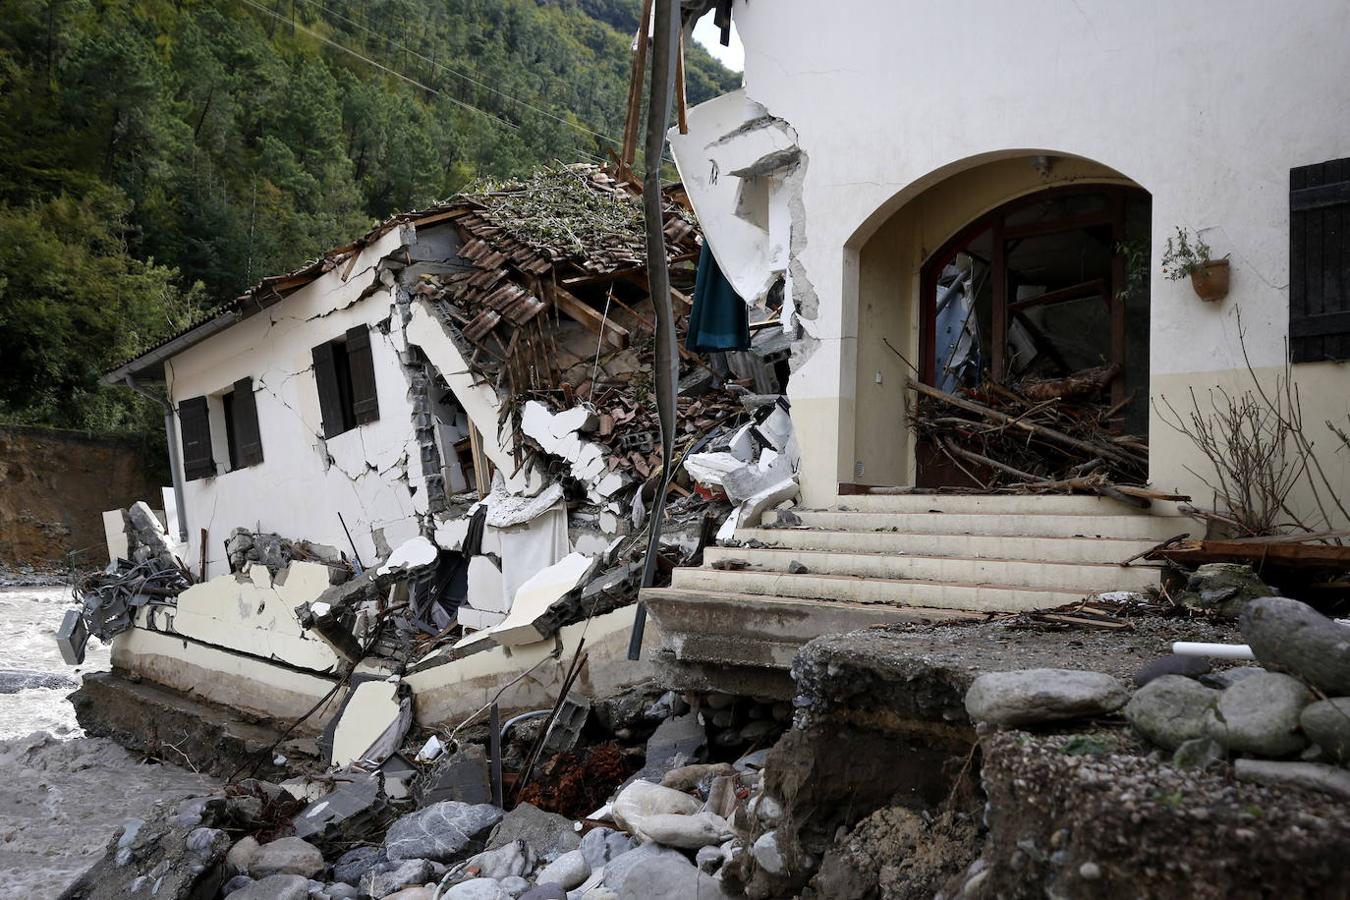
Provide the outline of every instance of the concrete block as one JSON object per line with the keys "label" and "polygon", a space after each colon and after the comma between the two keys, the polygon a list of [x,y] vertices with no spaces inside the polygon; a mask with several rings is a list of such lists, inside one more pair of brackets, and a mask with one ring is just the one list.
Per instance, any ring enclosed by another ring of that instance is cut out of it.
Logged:
{"label": "concrete block", "polygon": [[491,559],[485,556],[475,556],[470,560],[467,579],[468,583],[467,594],[469,605],[476,610],[504,614],[509,610],[509,604],[504,591],[504,582],[501,570]]}
{"label": "concrete block", "polygon": [[102,516],[108,553],[110,562],[122,558],[127,558],[129,551],[126,524],[123,511],[119,509],[102,512]]}
{"label": "concrete block", "polygon": [[514,596],[510,612],[504,620],[481,633],[468,636],[455,645],[459,648],[475,644],[486,637],[503,646],[526,644],[541,640],[548,636],[548,632],[536,625],[536,621],[545,617],[551,606],[583,582],[594,566],[591,558],[577,553],[573,553],[558,562],[538,572],[522,584]]}
{"label": "concrete block", "polygon": [[462,626],[479,631],[489,629],[503,621],[506,617],[506,613],[480,610],[470,607],[460,607],[458,611],[458,621]]}

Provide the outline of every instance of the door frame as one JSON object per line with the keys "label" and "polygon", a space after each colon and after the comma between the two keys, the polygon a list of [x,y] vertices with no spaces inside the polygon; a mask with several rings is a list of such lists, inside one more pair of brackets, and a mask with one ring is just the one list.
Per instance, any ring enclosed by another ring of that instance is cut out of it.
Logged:
{"label": "door frame", "polygon": [[[941,245],[921,266],[919,311],[920,377],[925,384],[937,385],[936,332],[936,302],[938,282],[943,270],[968,244],[986,230],[992,230],[991,284],[995,300],[992,311],[991,374],[996,380],[1004,376],[1007,337],[1010,320],[1007,296],[1006,241],[1020,237],[1033,237],[1105,225],[1111,226],[1113,246],[1110,284],[1107,297],[1111,319],[1111,361],[1121,368],[1110,384],[1113,404],[1125,400],[1126,316],[1124,292],[1126,285],[1126,261],[1118,246],[1125,240],[1126,201],[1133,196],[1149,196],[1142,188],[1112,184],[1088,183],[1045,188],[1011,200],[977,217]],[[1010,214],[1051,199],[1095,194],[1107,196],[1108,204],[1103,210],[1041,222],[1010,226],[1005,223]]]}

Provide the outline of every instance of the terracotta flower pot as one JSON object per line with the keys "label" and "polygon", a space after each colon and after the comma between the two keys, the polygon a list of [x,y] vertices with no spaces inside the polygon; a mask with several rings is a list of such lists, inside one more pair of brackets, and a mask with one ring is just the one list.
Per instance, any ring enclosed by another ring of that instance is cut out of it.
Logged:
{"label": "terracotta flower pot", "polygon": [[1225,298],[1229,292],[1230,274],[1229,259],[1207,260],[1199,269],[1192,271],[1190,275],[1194,291],[1202,300],[1216,302]]}

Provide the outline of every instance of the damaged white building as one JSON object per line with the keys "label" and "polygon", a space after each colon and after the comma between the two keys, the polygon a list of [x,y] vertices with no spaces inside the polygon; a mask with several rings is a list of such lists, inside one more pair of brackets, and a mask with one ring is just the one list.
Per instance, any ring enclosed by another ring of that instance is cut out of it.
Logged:
{"label": "damaged white building", "polygon": [[[267,279],[185,331],[119,366],[105,381],[135,388],[164,402],[176,485],[165,491],[168,534],[162,533],[146,505],[109,515],[111,567],[84,586],[84,625],[72,624],[62,639],[74,657],[85,629],[114,640],[114,668],[257,718],[294,720],[350,679],[401,673],[417,695],[417,719],[429,724],[478,707],[501,683],[528,672],[504,704],[549,703],[565,666],[538,667],[588,641],[582,688],[597,691],[606,679],[639,680],[642,666],[605,669],[604,660],[621,658],[633,623],[643,526],[660,478],[660,434],[649,392],[654,314],[647,286],[641,203],[629,188],[593,166],[561,167],[393,220],[290,274]],[[786,418],[772,396],[744,404],[697,355],[683,354],[680,446],[699,450],[734,432],[745,463],[777,453],[767,438],[753,442],[742,427],[774,418],[783,450]],[[692,218],[673,192],[666,205],[667,253],[681,319],[688,313],[700,243]],[[663,552],[665,570],[689,560],[710,538],[703,497],[676,483]]]}

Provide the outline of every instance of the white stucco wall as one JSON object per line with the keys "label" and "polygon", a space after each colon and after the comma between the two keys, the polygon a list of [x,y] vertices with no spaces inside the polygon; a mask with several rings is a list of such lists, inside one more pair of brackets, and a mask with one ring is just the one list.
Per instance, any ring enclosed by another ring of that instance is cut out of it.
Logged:
{"label": "white stucco wall", "polygon": [[[807,502],[829,502],[839,480],[850,480],[857,364],[859,249],[893,212],[934,183],[989,159],[1037,151],[1081,157],[1108,166],[1153,194],[1151,363],[1154,390],[1214,382],[1216,373],[1242,368],[1235,316],[1241,310],[1253,364],[1261,369],[1282,363],[1287,326],[1289,168],[1350,155],[1350,85],[1345,48],[1350,45],[1350,6],[1336,0],[1278,4],[1262,0],[1116,3],[1105,0],[1060,0],[1035,4],[853,0],[843,15],[806,0],[736,1],[733,13],[744,44],[746,95],[793,129],[807,161],[801,196],[805,234],[792,248],[819,306],[804,328],[818,341],[792,379],[790,393],[804,447],[803,489]],[[1178,224],[1199,232],[1217,253],[1232,257],[1232,292],[1221,305],[1198,302],[1188,283],[1163,280],[1158,265],[1164,240]],[[1165,486],[1195,487],[1184,442],[1153,422],[1153,481]],[[1350,376],[1341,365],[1298,366],[1298,376],[1320,387],[1305,418],[1317,422],[1337,409],[1326,394],[1345,396]],[[828,420],[842,423],[839,429],[817,427]]]}
{"label": "white stucco wall", "polygon": [[[417,515],[426,513],[426,500],[406,381],[397,356],[404,343],[390,290],[384,287],[357,303],[358,298],[375,283],[377,263],[412,237],[409,229],[394,229],[363,250],[345,281],[345,263],[276,304],[168,360],[165,377],[175,406],[183,399],[227,391],[238,378],[253,378],[264,459],[260,464],[225,473],[225,454],[216,452],[219,475],[186,482],[185,497],[189,541],[188,564],[195,570],[200,560],[200,529],[207,528],[208,578],[228,571],[223,545],[233,527],[243,527],[331,545],[351,554],[337,514],[341,511],[363,561],[369,564],[378,557],[372,531],[380,529],[391,548],[418,534]],[[339,337],[358,323],[370,326],[379,419],[325,441],[311,355],[314,346]],[[393,326],[386,336],[373,326],[393,315]],[[223,448],[223,429],[213,420],[213,441]]]}

